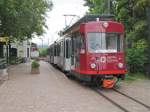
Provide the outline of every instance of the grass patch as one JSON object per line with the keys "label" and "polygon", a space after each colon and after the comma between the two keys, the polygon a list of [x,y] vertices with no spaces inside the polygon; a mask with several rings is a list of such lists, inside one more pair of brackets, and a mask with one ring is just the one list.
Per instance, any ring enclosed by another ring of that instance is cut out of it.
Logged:
{"label": "grass patch", "polygon": [[147,78],[144,74],[140,73],[130,74],[132,73],[126,75],[125,82],[130,83],[135,82],[133,81],[146,80]]}

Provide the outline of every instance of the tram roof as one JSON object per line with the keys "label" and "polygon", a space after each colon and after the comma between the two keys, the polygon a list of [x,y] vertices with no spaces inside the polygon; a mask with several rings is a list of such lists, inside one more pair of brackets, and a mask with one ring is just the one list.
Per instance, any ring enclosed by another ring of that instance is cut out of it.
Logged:
{"label": "tram roof", "polygon": [[62,35],[66,35],[64,34],[68,33],[76,27],[80,25],[82,23],[86,23],[92,21],[96,21],[96,20],[98,17],[100,21],[107,21],[114,20],[114,15],[110,14],[87,14],[84,16],[71,26],[65,29],[62,33]]}

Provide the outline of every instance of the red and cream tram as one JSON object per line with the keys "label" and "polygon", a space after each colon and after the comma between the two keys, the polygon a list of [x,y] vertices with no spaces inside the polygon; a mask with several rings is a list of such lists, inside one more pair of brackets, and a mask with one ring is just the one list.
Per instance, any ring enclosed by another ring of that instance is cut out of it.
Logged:
{"label": "red and cream tram", "polygon": [[[65,49],[69,52],[67,56],[68,60],[70,59],[69,63],[67,64],[71,65],[69,69],[71,69],[69,71],[70,75],[73,75],[83,81],[96,83],[101,84],[105,87],[109,88],[113,87],[115,83],[115,79],[124,79],[124,78],[126,71],[125,57],[124,48],[124,25],[120,23],[113,20],[113,16],[111,15],[85,15],[85,16],[63,32],[63,38],[68,37],[70,38],[70,46],[64,46],[64,48],[61,52],[67,51]],[[65,57],[61,59],[65,60]]]}

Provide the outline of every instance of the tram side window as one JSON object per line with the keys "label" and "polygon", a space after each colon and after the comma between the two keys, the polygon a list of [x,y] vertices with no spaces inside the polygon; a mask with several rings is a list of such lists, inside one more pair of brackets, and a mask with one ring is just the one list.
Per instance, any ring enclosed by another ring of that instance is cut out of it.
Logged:
{"label": "tram side window", "polygon": [[54,47],[52,47],[52,56],[54,56]]}
{"label": "tram side window", "polygon": [[69,49],[70,45],[69,44],[69,40],[66,40],[66,58],[70,58],[70,53]]}
{"label": "tram side window", "polygon": [[52,48],[50,48],[50,54],[52,57],[53,53]]}
{"label": "tram side window", "polygon": [[53,48],[52,46],[51,51],[51,56],[53,56],[54,55]]}
{"label": "tram side window", "polygon": [[75,51],[75,39],[73,37],[71,41],[72,41],[72,47],[71,54],[74,55]]}
{"label": "tram side window", "polygon": [[85,49],[85,41],[83,37],[81,37],[80,45],[81,49]]}
{"label": "tram side window", "polygon": [[54,49],[54,56],[57,56],[57,46],[55,44]]}
{"label": "tram side window", "polygon": [[66,51],[67,47],[66,49],[65,39],[63,42],[63,57],[66,57]]}
{"label": "tram side window", "polygon": [[51,47],[49,50],[49,54],[50,56],[52,52],[51,51]]}
{"label": "tram side window", "polygon": [[63,56],[63,42],[61,42],[60,45],[60,56]]}
{"label": "tram side window", "polygon": [[60,52],[58,43],[57,45],[56,56],[59,56],[59,52]]}
{"label": "tram side window", "polygon": [[60,44],[56,45],[58,46],[57,52],[58,50],[57,56],[60,56],[61,49],[61,45]]}
{"label": "tram side window", "polygon": [[78,36],[76,40],[77,48],[80,49],[81,49],[81,45],[82,47],[81,42],[81,38],[78,34]]}

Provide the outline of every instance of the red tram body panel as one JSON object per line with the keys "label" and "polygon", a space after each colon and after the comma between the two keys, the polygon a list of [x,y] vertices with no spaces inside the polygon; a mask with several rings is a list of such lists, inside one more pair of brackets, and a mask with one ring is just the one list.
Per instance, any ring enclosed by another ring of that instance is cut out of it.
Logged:
{"label": "red tram body panel", "polygon": [[[73,71],[80,73],[78,74],[89,75],[104,75],[113,74],[115,75],[120,74],[124,75],[126,73],[125,62],[125,55],[123,50],[119,52],[113,53],[110,52],[106,53],[89,53],[88,50],[88,42],[87,44],[86,42],[85,52],[86,50],[85,54],[81,54],[80,52],[80,66],[76,67]],[[80,29],[79,29],[81,34],[83,34],[82,39],[83,37],[87,43],[87,37],[88,32],[105,33],[116,33],[120,34],[121,41],[124,42],[124,27],[122,24],[112,21],[101,21],[97,22],[93,22],[82,24],[80,25]],[[95,63],[97,67],[93,69],[89,65],[93,63]],[[121,63],[123,64],[123,67],[121,68],[118,67],[118,64]],[[104,27],[103,24],[107,24],[106,23],[108,24],[107,28]],[[122,49],[124,49],[123,43],[122,45]]]}

